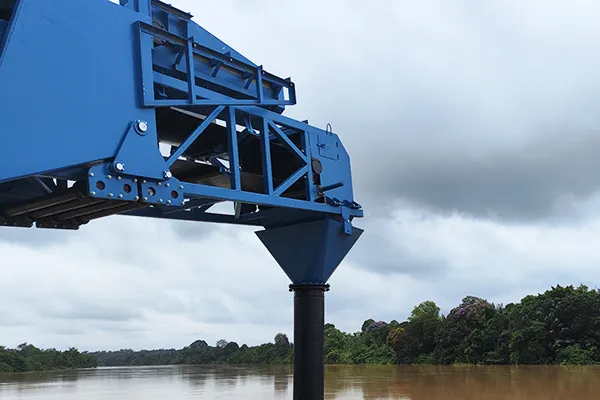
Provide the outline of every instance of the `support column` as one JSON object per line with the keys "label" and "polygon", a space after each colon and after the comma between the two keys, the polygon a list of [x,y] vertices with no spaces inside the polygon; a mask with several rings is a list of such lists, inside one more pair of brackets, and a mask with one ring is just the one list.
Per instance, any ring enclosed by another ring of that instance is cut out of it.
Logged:
{"label": "support column", "polygon": [[349,231],[345,231],[343,223],[329,218],[300,224],[267,229],[255,233],[293,283],[289,289],[294,292],[294,377],[293,400],[324,400],[324,292],[329,290],[328,280],[364,231],[356,227]]}
{"label": "support column", "polygon": [[328,284],[292,284],[289,291],[294,291],[294,363],[293,400],[322,400],[324,396],[324,336],[325,312],[324,293],[330,289]]}

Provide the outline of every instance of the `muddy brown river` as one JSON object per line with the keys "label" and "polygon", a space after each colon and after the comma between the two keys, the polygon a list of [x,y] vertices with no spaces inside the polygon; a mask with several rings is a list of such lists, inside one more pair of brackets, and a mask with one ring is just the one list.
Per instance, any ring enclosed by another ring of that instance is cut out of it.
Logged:
{"label": "muddy brown river", "polygon": [[[445,400],[534,400],[571,399],[583,400],[600,399],[600,367],[543,367],[535,366],[507,367],[369,366],[326,366],[326,399],[362,399]],[[245,400],[292,399],[292,381],[291,368],[284,366],[247,367],[243,366],[167,366],[159,367],[103,368],[62,372],[34,373],[0,375],[0,399],[90,400],[111,399],[142,399],[146,400],[161,399],[180,400],[195,399],[233,399],[240,398]]]}

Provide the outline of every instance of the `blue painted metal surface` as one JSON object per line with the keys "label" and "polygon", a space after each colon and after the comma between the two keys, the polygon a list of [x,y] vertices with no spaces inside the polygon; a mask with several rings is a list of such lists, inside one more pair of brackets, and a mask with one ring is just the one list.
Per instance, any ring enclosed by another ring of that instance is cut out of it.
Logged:
{"label": "blue painted metal surface", "polygon": [[[313,303],[313,292],[319,292],[363,231],[352,226],[352,219],[363,216],[362,208],[354,199],[349,155],[336,134],[284,116],[285,108],[296,103],[295,85],[291,80],[271,74],[193,22],[190,14],[157,0],[120,0],[120,5],[103,0],[0,0],[0,137],[5,150],[0,158],[0,226],[75,229],[94,220],[115,215],[259,226],[266,228],[256,233],[296,287],[308,295],[296,296],[297,334],[307,327],[313,334],[295,338],[312,350],[295,352],[295,364],[312,369],[323,357],[323,304],[322,296]],[[306,398],[301,388],[313,385],[311,400],[322,397],[323,378],[321,369],[308,375],[300,373],[295,380],[294,398]],[[232,214],[211,212],[215,204],[233,202]]]}
{"label": "blue painted metal surface", "polygon": [[[295,87],[290,78],[277,78],[196,24],[189,14],[156,0],[122,0],[120,6],[105,0],[52,0],[3,0],[0,4],[0,87],[4,107],[0,108],[1,137],[6,151],[0,159],[0,224],[75,229],[95,218],[113,214],[273,227],[327,219],[339,220],[347,236],[352,234],[351,219],[362,216],[362,208],[354,201],[349,157],[336,134],[281,115],[286,107],[296,103]],[[15,207],[36,208],[36,202],[76,190],[81,192],[88,207],[79,206],[80,198],[72,200],[72,211],[65,205],[38,215],[11,212]],[[222,215],[208,212],[213,205],[223,202],[234,202],[233,213]]]}
{"label": "blue painted metal surface", "polygon": [[256,234],[294,284],[325,284],[355,243],[363,233],[362,229],[354,228],[349,236],[340,229],[339,222],[330,220],[321,220],[260,231]]}

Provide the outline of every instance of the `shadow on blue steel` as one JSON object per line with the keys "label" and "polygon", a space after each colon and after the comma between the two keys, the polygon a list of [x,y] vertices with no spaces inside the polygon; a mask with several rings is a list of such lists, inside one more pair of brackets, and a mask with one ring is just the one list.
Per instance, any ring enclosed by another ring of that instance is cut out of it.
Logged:
{"label": "shadow on blue steel", "polygon": [[[116,215],[257,226],[266,229],[256,233],[291,280],[295,296],[295,375],[294,398],[311,399],[322,398],[323,295],[329,278],[363,231],[352,226],[353,219],[363,217],[362,207],[354,201],[350,158],[338,136],[330,129],[324,130],[282,115],[286,108],[297,103],[294,81],[270,73],[195,23],[190,14],[157,0],[121,0],[119,5],[105,0],[0,0],[0,94],[4,107],[0,107],[1,137],[5,151],[0,160],[0,226],[73,230],[100,218]],[[232,202],[232,214],[210,212],[216,204]]]}

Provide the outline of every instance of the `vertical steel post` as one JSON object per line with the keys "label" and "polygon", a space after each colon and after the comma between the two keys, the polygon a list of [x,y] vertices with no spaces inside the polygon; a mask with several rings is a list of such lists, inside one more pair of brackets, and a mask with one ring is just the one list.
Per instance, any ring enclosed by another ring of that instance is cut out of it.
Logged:
{"label": "vertical steel post", "polygon": [[324,400],[324,336],[325,312],[324,293],[329,290],[329,284],[292,284],[289,291],[294,291],[294,363],[293,400]]}
{"label": "vertical steel post", "polygon": [[345,232],[343,223],[330,219],[324,219],[298,224],[278,227],[255,232],[259,238],[293,283],[288,288],[294,292],[294,357],[293,400],[324,400],[324,336],[325,312],[324,293],[329,290],[328,280],[341,262],[362,234],[363,230],[355,227],[349,232]]}

